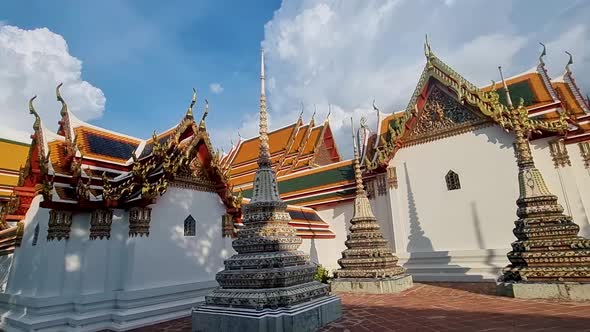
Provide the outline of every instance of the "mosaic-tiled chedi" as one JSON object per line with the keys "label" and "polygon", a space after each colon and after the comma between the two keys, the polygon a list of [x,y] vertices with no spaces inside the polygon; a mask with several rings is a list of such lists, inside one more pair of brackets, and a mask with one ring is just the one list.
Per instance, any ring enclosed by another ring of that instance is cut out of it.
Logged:
{"label": "mosaic-tiled chedi", "polygon": [[383,236],[376,218],[373,213],[363,185],[358,153],[353,136],[354,156],[354,167],[356,183],[356,196],[354,202],[354,213],[351,221],[350,232],[345,243],[347,249],[342,252],[342,258],[337,261],[342,268],[334,272],[335,278],[385,278],[403,275],[406,270],[397,264],[398,259],[387,246],[387,241]]}
{"label": "mosaic-tiled chedi", "polygon": [[512,245],[512,251],[507,254],[510,264],[504,270],[500,281],[515,282],[525,281],[538,282],[572,281],[581,282],[590,282],[590,240],[577,236],[580,227],[574,223],[571,216],[563,214],[564,209],[558,202],[558,198],[549,191],[539,170],[535,166],[528,139],[533,132],[548,131],[564,131],[567,127],[564,112],[559,120],[547,121],[530,119],[522,101],[517,107],[513,106],[506,85],[505,88],[509,105],[508,109],[498,101],[498,93],[492,92],[483,98],[491,104],[493,109],[492,118],[504,127],[513,131],[515,135],[515,147],[517,158],[520,195],[517,201],[517,220],[513,231],[517,239]]}
{"label": "mosaic-tiled chedi", "polygon": [[232,242],[233,247],[238,253],[225,261],[225,269],[215,276],[220,286],[205,298],[208,305],[240,307],[257,309],[283,307],[305,302],[329,294],[329,286],[318,282],[313,279],[317,267],[309,261],[309,255],[297,250],[302,241],[296,234],[296,229],[288,225],[291,216],[286,212],[287,204],[280,199],[275,174],[271,167],[267,130],[266,100],[264,90],[264,53],[262,53],[260,115],[260,136],[258,166],[254,183],[253,197],[249,203],[243,207],[243,219],[244,227],[238,231],[238,238]]}

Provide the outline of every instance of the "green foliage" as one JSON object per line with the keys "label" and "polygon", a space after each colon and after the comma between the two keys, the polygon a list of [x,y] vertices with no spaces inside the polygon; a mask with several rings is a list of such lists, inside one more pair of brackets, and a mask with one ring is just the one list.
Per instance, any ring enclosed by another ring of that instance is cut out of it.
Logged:
{"label": "green foliage", "polygon": [[318,265],[316,272],[314,276],[314,280],[324,283],[328,283],[329,275],[328,270],[323,267],[322,265]]}

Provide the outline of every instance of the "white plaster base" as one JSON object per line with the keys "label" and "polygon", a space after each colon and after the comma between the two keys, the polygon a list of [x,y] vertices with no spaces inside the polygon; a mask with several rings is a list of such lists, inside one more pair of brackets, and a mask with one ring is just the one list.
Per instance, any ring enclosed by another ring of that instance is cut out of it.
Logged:
{"label": "white plaster base", "polygon": [[554,299],[576,301],[590,301],[590,283],[565,282],[547,283],[535,283],[531,282],[527,283],[498,283],[497,286],[496,291],[498,295],[520,298],[531,299]]}
{"label": "white plaster base", "polygon": [[399,264],[406,268],[408,274],[412,275],[414,281],[453,282],[495,282],[501,274],[502,268],[509,264],[506,254],[511,249],[492,249],[445,251],[417,252],[409,253],[405,252],[395,253],[399,258]]}
{"label": "white plaster base", "polygon": [[327,296],[290,307],[275,309],[265,309],[261,310],[212,306],[201,306],[192,311],[192,332],[312,332],[342,316],[341,299],[335,296]]}
{"label": "white plaster base", "polygon": [[1,329],[8,332],[20,331],[56,332],[61,331],[98,331],[106,329],[114,331],[124,331],[183,317],[189,316],[192,308],[204,302],[204,296],[217,286],[216,281],[208,281],[194,283],[130,291],[117,291],[109,293],[92,294],[69,298],[61,296],[38,298],[16,295],[0,294]]}
{"label": "white plaster base", "polygon": [[412,276],[408,275],[403,275],[394,277],[382,279],[374,278],[343,278],[333,279],[330,284],[332,292],[341,292],[364,293],[377,294],[398,293],[410,288],[413,287],[413,283]]}

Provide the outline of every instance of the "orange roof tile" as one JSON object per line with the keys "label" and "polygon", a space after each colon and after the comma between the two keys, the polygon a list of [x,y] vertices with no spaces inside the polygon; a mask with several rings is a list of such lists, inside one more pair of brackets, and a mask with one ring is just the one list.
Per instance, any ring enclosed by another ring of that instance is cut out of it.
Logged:
{"label": "orange roof tile", "polygon": [[56,173],[65,174],[69,174],[70,172],[69,168],[66,162],[66,142],[62,141],[55,140],[47,143],[49,148],[51,165]]}
{"label": "orange roof tile", "polygon": [[304,139],[307,135],[308,129],[309,129],[309,125],[305,125],[300,127],[295,138],[290,150],[289,149],[288,153],[293,153],[297,152]]}
{"label": "orange roof tile", "polygon": [[317,144],[323,129],[323,125],[322,125],[312,129],[308,139],[302,152],[302,156],[310,153],[313,152]]}
{"label": "orange roof tile", "polygon": [[576,99],[573,93],[566,82],[556,82],[552,84],[557,92],[559,97],[564,104],[565,108],[577,115],[584,115],[585,113],[581,106]]}
{"label": "orange roof tile", "polygon": [[[273,131],[268,134],[269,139],[270,153],[273,154],[285,149],[291,136],[296,128],[296,123],[289,126]],[[232,163],[234,165],[256,160],[258,156],[259,138],[255,137],[242,142],[238,151]]]}

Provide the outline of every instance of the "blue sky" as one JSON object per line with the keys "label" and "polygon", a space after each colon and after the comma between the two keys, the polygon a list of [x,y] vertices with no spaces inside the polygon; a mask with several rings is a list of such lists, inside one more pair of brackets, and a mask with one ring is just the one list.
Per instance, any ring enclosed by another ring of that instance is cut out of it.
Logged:
{"label": "blue sky", "polygon": [[[64,37],[69,47],[69,53],[82,61],[82,79],[103,91],[107,101],[103,116],[92,122],[97,125],[134,136],[145,138],[150,137],[152,130],[164,130],[176,124],[183,115],[192,95],[191,87],[197,88],[200,101],[198,114],[202,113],[204,98],[210,101],[210,115],[207,120],[210,127],[221,126],[236,115],[248,111],[256,111],[258,106],[259,56],[260,44],[264,37],[264,25],[280,5],[279,1],[262,1],[257,3],[242,1],[176,1],[174,5],[167,1],[1,1],[0,6],[0,20],[23,29],[46,28]],[[212,93],[209,88],[210,83],[220,83],[224,91],[218,94]]]}
{"label": "blue sky", "polygon": [[[541,41],[547,45],[547,68],[551,77],[556,78],[563,74],[567,50],[574,55],[574,74],[584,93],[590,92],[590,1],[582,0],[495,0],[307,0],[223,1],[36,1],[0,1],[0,112],[7,115],[0,124],[0,135],[26,140],[32,121],[26,107],[27,99],[37,93],[36,104],[46,127],[55,130],[59,109],[54,94],[55,84],[65,82],[62,92],[73,112],[82,119],[109,129],[142,138],[148,138],[153,130],[162,131],[178,123],[190,102],[192,86],[200,92],[197,114],[202,114],[205,97],[210,101],[210,114],[207,121],[214,145],[228,151],[230,140],[236,141],[238,130],[245,138],[257,134],[259,91],[259,50],[262,43],[266,51],[270,127],[275,128],[295,121],[304,103],[304,120],[308,121],[317,107],[316,123],[324,119],[331,104],[330,122],[342,155],[350,157],[349,130],[351,115],[357,122],[364,116],[373,129],[377,119],[371,105],[374,98],[381,111],[389,113],[401,110],[407,105],[425,62],[423,52],[424,34],[429,34],[433,50],[440,58],[473,83],[481,86],[499,78],[497,66],[502,64],[506,78],[521,73],[537,65]],[[217,94],[211,90],[210,84],[220,84]]]}

